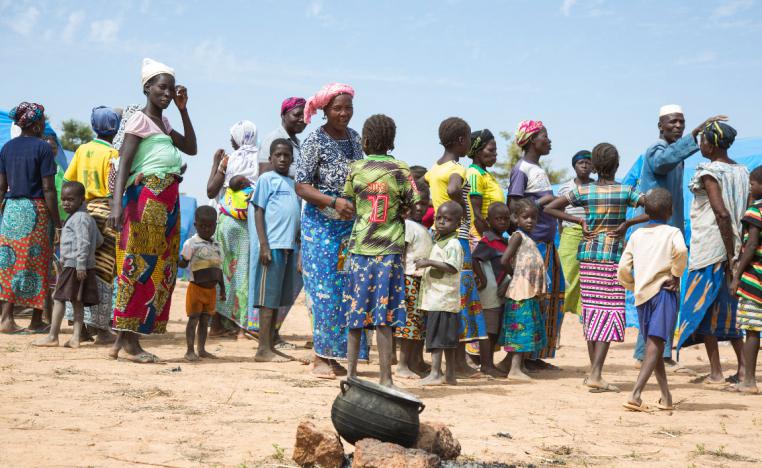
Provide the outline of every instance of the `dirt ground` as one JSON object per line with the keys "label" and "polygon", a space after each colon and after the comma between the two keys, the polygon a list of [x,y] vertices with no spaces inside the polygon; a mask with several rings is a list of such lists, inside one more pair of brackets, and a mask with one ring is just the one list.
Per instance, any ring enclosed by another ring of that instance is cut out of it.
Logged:
{"label": "dirt ground", "polygon": [[[1,466],[237,466],[290,466],[296,424],[305,417],[330,427],[330,406],[338,391],[338,382],[312,379],[308,367],[297,362],[282,364],[260,364],[253,361],[255,342],[212,338],[207,348],[221,358],[192,364],[181,360],[184,353],[184,285],[176,289],[168,334],[144,339],[144,346],[167,361],[163,364],[142,365],[106,360],[106,349],[88,344],[76,351],[63,348],[36,349],[29,346],[32,336],[0,336],[0,432],[3,442],[0,458]],[[676,411],[647,414],[626,412],[621,406],[627,393],[592,394],[582,387],[587,358],[579,322],[568,314],[556,363],[563,371],[542,373],[531,384],[487,379],[463,381],[456,387],[419,388],[413,381],[398,381],[427,404],[421,420],[446,422],[460,441],[464,459],[533,465],[602,466],[750,466],[762,460],[758,444],[762,433],[762,396],[742,396],[692,383],[693,376],[669,376],[675,401],[680,403]],[[613,345],[605,370],[609,381],[629,391],[637,373],[631,357],[637,330],[630,329],[625,343]],[[311,352],[303,347],[309,335],[309,321],[301,301],[284,324],[283,337],[299,345],[294,355],[307,358]],[[682,362],[699,373],[708,373],[708,364],[700,347],[683,351]],[[720,347],[728,376],[734,360],[730,346]],[[654,382],[646,389],[645,401],[655,403],[659,395]],[[377,378],[376,364],[360,365],[364,377]],[[65,327],[62,344],[71,330]]]}

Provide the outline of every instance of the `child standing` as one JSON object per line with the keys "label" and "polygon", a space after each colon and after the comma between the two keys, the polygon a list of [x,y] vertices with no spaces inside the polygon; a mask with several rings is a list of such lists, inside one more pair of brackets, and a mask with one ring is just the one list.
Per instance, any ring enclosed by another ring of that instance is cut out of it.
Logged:
{"label": "child standing", "polygon": [[415,265],[416,260],[429,258],[433,244],[432,237],[428,230],[420,223],[429,206],[429,193],[426,185],[418,185],[420,200],[414,204],[405,222],[405,251],[404,255],[405,275],[406,319],[404,325],[399,327],[395,330],[395,338],[400,339],[400,357],[395,373],[398,377],[407,378],[417,378],[426,372],[422,357],[423,346],[425,337],[425,319],[424,312],[420,310],[421,296],[421,279],[424,272]]}
{"label": "child standing", "polygon": [[254,278],[252,291],[253,305],[259,308],[259,346],[254,359],[259,362],[286,362],[294,358],[275,349],[275,338],[277,330],[277,312],[279,308],[292,306],[296,296],[302,285],[301,276],[297,270],[300,236],[300,200],[296,193],[294,180],[288,176],[293,159],[293,147],[289,141],[283,138],[272,141],[269,160],[275,170],[264,173],[258,180],[251,202],[255,208],[255,220],[256,230],[259,241],[259,260],[254,270]]}
{"label": "child standing", "polygon": [[79,348],[84,318],[84,307],[99,305],[99,298],[96,277],[95,251],[103,242],[103,238],[94,220],[83,206],[86,190],[80,182],[66,182],[62,185],[61,200],[63,209],[69,216],[63,227],[60,238],[60,262],[63,268],[57,280],[57,286],[53,296],[54,302],[49,335],[32,343],[35,346],[58,346],[59,342],[58,337],[65,309],[65,303],[70,302],[74,310],[74,325],[73,336],[65,343],[64,347]]}
{"label": "child standing", "polygon": [[[647,221],[646,215],[626,220],[627,207],[643,206],[643,197],[634,187],[617,183],[614,177],[619,166],[619,153],[613,145],[606,143],[597,144],[592,153],[592,163],[599,179],[587,185],[575,187],[563,197],[559,197],[546,206],[545,213],[559,219],[581,225],[584,231],[589,229],[590,233],[578,247],[578,258],[580,262],[580,284],[583,318],[583,326],[591,367],[590,375],[584,380],[584,385],[590,388],[590,392],[619,392],[618,388],[602,379],[602,370],[611,342],[624,342],[625,326],[625,291],[617,279],[617,268],[624,246],[624,236],[629,226]],[[585,208],[585,219],[569,215],[562,210],[569,205]]]}
{"label": "child standing", "polygon": [[481,372],[494,377],[505,377],[505,373],[499,370],[494,363],[494,351],[502,325],[505,300],[503,296],[498,295],[499,286],[510,279],[500,260],[507,247],[507,240],[502,236],[508,231],[510,222],[510,212],[508,206],[502,202],[494,202],[488,207],[486,219],[488,229],[483,231],[482,236],[472,254],[474,271],[485,318],[490,350],[486,353],[487,359],[480,364]]}
{"label": "child standing", "polygon": [[738,262],[731,287],[731,291],[736,292],[740,299],[738,308],[737,317],[739,328],[745,331],[746,339],[743,350],[745,366],[745,371],[743,380],[731,388],[731,390],[744,393],[758,394],[759,390],[756,381],[756,367],[760,344],[760,332],[762,332],[762,268],[762,252],[760,248],[760,235],[762,231],[762,166],[754,169],[750,175],[750,194],[754,201],[745,214],[742,220],[745,228],[745,235],[743,251]]}
{"label": "child standing", "polygon": [[673,332],[677,320],[679,295],[677,291],[681,277],[687,265],[687,248],[681,231],[668,223],[672,215],[672,197],[667,189],[657,188],[648,192],[645,201],[645,212],[650,218],[649,223],[638,229],[632,234],[619,262],[617,275],[620,282],[625,288],[634,292],[641,334],[646,342],[646,354],[633,390],[624,407],[633,411],[650,411],[650,407],[642,402],[641,393],[653,372],[655,374],[662,394],[657,407],[664,410],[673,409],[663,357],[665,343]]}
{"label": "child standing", "polygon": [[[421,283],[422,300],[420,309],[426,312],[426,350],[432,353],[432,367],[429,375],[421,381],[421,385],[440,385],[445,384],[456,385],[455,354],[460,338],[460,319],[461,301],[459,295],[464,258],[463,248],[456,232],[463,215],[463,207],[454,201],[448,201],[439,206],[435,218],[436,240],[428,259],[419,259],[414,263],[419,270],[425,268]],[[442,362],[443,354],[446,361],[446,373],[442,373]]]}
{"label": "child standing", "polygon": [[377,330],[380,373],[379,384],[389,387],[393,386],[391,367],[393,352],[393,328],[403,326],[405,322],[405,298],[404,267],[402,257],[405,247],[405,226],[403,217],[418,199],[417,192],[407,165],[387,153],[394,149],[396,130],[395,122],[385,115],[377,114],[368,118],[363,125],[361,141],[366,158],[352,163],[344,190],[344,197],[355,205],[357,214],[350,239],[349,250],[351,254],[347,289],[344,295],[344,306],[346,311],[349,331],[348,348],[348,376],[356,377],[361,335],[364,328]]}
{"label": "child standing", "polygon": [[502,266],[513,271],[510,282],[501,286],[498,291],[499,295],[507,298],[503,321],[503,343],[510,359],[508,379],[529,380],[524,364],[527,355],[545,348],[547,342],[545,325],[540,308],[540,301],[547,291],[546,270],[543,257],[534,241],[529,235],[536,226],[539,214],[537,206],[531,199],[523,198],[512,202],[513,222],[517,228],[511,237],[501,259]]}
{"label": "child standing", "polygon": [[[190,362],[197,361],[201,358],[215,358],[215,356],[205,350],[209,318],[216,314],[216,308],[217,284],[220,288],[219,296],[224,302],[226,293],[222,275],[222,251],[220,246],[213,238],[217,224],[217,214],[214,208],[210,206],[201,206],[195,211],[194,224],[197,233],[184,243],[178,263],[180,268],[189,267],[190,281],[186,295],[186,314],[188,318],[186,329],[187,352],[184,358]],[[196,334],[198,334],[198,354],[194,349]]]}

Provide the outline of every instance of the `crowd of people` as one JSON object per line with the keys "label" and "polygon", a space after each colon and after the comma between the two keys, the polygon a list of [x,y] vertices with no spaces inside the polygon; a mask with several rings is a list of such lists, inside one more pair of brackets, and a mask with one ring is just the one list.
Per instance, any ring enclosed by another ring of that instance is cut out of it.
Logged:
{"label": "crowd of people", "polygon": [[[691,372],[672,358],[672,351],[703,342],[712,368],[705,385],[727,385],[730,391],[758,393],[755,373],[762,319],[762,167],[750,171],[727,156],[737,134],[724,116],[710,117],[686,136],[683,109],[672,104],[659,109],[659,140],[646,150],[638,187],[615,181],[621,158],[615,146],[604,142],[570,157],[575,176],[555,193],[540,160],[552,151],[548,128],[538,119],[519,122],[514,138],[523,155],[511,171],[507,193],[489,169],[497,162],[497,142],[489,129],[475,130],[463,119],[450,116],[438,126],[442,155],[430,168],[408,165],[394,156],[396,129],[394,119],[380,113],[367,118],[360,133],[351,128],[355,91],[349,84],[330,83],[308,99],[291,97],[281,103],[281,126],[259,141],[256,124],[244,119],[231,126],[231,153],[215,152],[207,185],[209,203],[194,212],[195,234],[180,246],[179,195],[185,167],[180,153],[197,154],[196,135],[187,109],[188,91],[176,83],[174,70],[158,61],[144,59],[141,83],[146,105],[114,109],[102,106],[92,110],[91,126],[98,137],[77,149],[58,194],[53,180],[57,170],[50,144],[43,139],[46,118],[42,104],[22,102],[9,113],[21,132],[0,150],[0,299],[3,303],[0,332],[47,332],[34,346],[58,346],[62,319],[73,321],[73,335],[64,345],[76,349],[85,339],[111,345],[109,357],[140,363],[158,362],[160,358],[142,348],[140,336],[165,333],[179,267],[188,269],[186,360],[215,359],[206,349],[207,336],[233,335],[259,340],[255,361],[286,362],[294,359],[279,331],[303,288],[312,327],[312,374],[317,378],[356,377],[358,361],[367,361],[375,337],[382,385],[393,386],[393,378],[420,379],[422,385],[456,384],[458,380],[483,377],[531,380],[533,373],[553,371],[565,311],[579,316],[591,363],[584,385],[592,392],[619,392],[602,377],[610,343],[625,341],[625,290],[633,291],[640,328],[635,356],[641,363],[640,376],[624,407],[634,411],[651,411],[640,395],[652,373],[662,390],[658,409],[673,409],[667,372]],[[706,160],[690,175],[692,236],[687,247],[683,235],[683,162],[699,150]],[[718,342],[729,339],[738,359],[736,373],[725,379],[720,362]],[[35,309],[29,328],[21,329],[14,321],[14,306]],[[173,102],[181,115],[182,133],[175,129],[163,113]],[[299,136],[320,110],[324,122],[302,141]],[[502,347],[506,357],[497,363],[493,354]]]}

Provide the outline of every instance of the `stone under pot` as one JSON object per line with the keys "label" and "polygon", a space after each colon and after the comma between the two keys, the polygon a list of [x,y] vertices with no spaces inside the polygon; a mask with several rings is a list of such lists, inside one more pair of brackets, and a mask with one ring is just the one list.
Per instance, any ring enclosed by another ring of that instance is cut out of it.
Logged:
{"label": "stone under pot", "polygon": [[339,435],[352,445],[365,438],[372,438],[385,442],[395,443],[404,447],[412,447],[416,441],[419,430],[419,415],[426,406],[413,395],[356,378],[350,377],[340,382],[341,391],[334,401],[331,413],[332,422]]}

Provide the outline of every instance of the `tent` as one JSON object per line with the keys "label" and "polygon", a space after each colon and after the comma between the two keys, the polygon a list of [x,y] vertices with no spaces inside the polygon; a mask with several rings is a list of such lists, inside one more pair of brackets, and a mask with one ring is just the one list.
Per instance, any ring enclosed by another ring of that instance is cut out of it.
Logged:
{"label": "tent", "polygon": [[[180,250],[187,239],[195,234],[194,219],[194,215],[198,205],[195,198],[184,194],[180,194],[180,246]],[[178,272],[178,278],[185,278],[187,273],[185,269],[180,269]]]}

